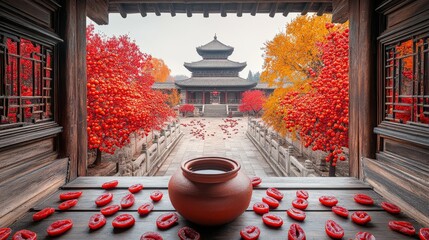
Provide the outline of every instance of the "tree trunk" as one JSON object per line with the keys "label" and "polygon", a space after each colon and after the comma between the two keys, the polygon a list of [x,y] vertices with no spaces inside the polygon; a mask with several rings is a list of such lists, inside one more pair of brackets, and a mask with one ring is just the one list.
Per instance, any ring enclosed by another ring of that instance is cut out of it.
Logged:
{"label": "tree trunk", "polygon": [[95,159],[94,165],[98,166],[99,165],[101,164],[101,153],[100,149],[97,148],[96,157],[96,161]]}
{"label": "tree trunk", "polygon": [[333,160],[331,159],[329,166],[329,176],[331,177],[335,177],[336,167],[331,164],[333,164]]}

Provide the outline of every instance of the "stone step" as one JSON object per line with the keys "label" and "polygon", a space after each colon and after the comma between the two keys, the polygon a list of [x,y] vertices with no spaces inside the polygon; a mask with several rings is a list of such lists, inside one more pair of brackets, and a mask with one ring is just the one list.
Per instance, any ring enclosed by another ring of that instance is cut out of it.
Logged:
{"label": "stone step", "polygon": [[225,104],[207,104],[205,105],[204,106],[204,116],[207,117],[227,117],[226,106]]}

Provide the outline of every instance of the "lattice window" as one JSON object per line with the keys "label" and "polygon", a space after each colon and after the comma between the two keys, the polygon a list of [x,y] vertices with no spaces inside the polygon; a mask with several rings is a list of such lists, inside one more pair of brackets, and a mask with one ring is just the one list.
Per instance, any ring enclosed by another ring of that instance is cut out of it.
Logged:
{"label": "lattice window", "polygon": [[385,120],[406,124],[423,126],[424,127],[429,127],[429,32],[412,37],[407,40],[385,45],[384,83],[385,109]]}
{"label": "lattice window", "polygon": [[26,39],[0,33],[0,129],[10,128],[47,121],[53,120],[52,105],[53,89],[54,85],[53,78],[53,48]]}

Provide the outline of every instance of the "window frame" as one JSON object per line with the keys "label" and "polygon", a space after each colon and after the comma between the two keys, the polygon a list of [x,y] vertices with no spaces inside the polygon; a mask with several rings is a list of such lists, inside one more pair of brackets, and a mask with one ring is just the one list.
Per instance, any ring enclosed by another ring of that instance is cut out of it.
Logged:
{"label": "window frame", "polygon": [[[429,145],[429,138],[426,137],[429,135],[429,127],[425,127],[420,125],[399,123],[385,120],[386,115],[385,111],[386,103],[386,84],[385,80],[386,46],[396,44],[396,43],[412,39],[416,36],[429,34],[429,21],[426,21],[418,23],[410,23],[408,26],[394,27],[383,33],[378,39],[378,52],[379,50],[377,81],[378,94],[377,99],[377,121],[378,125],[374,129],[374,133],[383,137],[392,138],[428,147]],[[378,148],[378,152],[383,149],[383,141],[379,142],[377,148]]]}
{"label": "window frame", "polygon": [[14,21],[0,17],[0,31],[3,35],[7,35],[26,39],[32,42],[45,46],[49,46],[52,50],[52,65],[53,69],[52,73],[52,93],[51,97],[52,111],[52,121],[48,121],[14,127],[10,128],[0,129],[0,149],[22,143],[56,136],[62,132],[62,128],[58,123],[59,119],[58,114],[59,111],[58,106],[59,74],[59,51],[58,46],[62,39],[54,33],[45,29],[30,24],[24,23],[18,20]]}

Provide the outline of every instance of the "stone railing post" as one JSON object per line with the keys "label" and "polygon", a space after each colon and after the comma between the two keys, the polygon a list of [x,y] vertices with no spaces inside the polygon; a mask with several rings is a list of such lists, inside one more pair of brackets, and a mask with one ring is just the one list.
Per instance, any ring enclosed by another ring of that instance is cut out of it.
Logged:
{"label": "stone railing post", "polygon": [[307,159],[306,161],[305,159],[304,165],[305,169],[303,169],[302,173],[302,177],[307,177],[310,173],[314,173],[316,171],[313,168],[313,164],[311,160]]}
{"label": "stone railing post", "polygon": [[[149,158],[147,150],[147,144],[145,143],[143,143],[142,146],[141,154],[145,154],[145,159],[146,171],[148,171],[149,167]],[[146,172],[145,173],[146,175]]]}
{"label": "stone railing post", "polygon": [[287,161],[286,166],[286,170],[288,174],[288,176],[290,176],[291,160],[291,158],[294,148],[293,146],[288,146],[288,147],[287,151],[288,155],[286,159]]}

